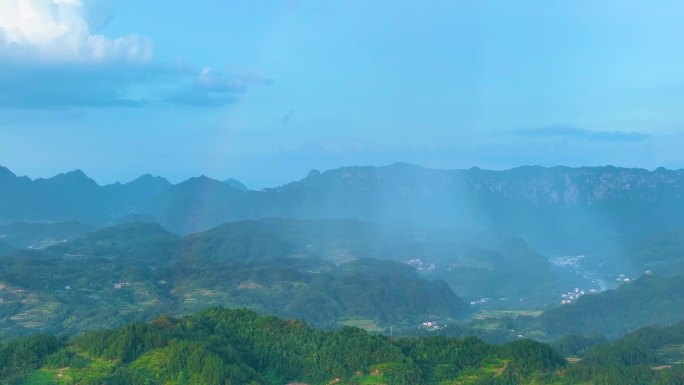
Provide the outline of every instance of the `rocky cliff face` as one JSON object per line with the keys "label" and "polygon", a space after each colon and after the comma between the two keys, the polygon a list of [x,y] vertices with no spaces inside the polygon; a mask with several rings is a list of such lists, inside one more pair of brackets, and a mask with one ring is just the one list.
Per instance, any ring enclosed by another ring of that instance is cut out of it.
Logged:
{"label": "rocky cliff face", "polygon": [[473,170],[465,171],[474,173],[473,190],[494,194],[498,194],[509,199],[522,199],[534,204],[577,206],[588,205],[606,201],[625,199],[652,202],[667,197],[675,196],[680,198],[684,197],[684,171],[680,170],[675,171],[660,169],[649,171],[642,169],[630,169],[611,167],[587,167],[579,168],[557,167],[551,168],[525,167],[513,170],[498,172],[480,172]]}
{"label": "rocky cliff face", "polygon": [[580,168],[560,167],[523,167],[502,171],[492,171],[475,168],[466,170],[431,170],[405,164],[398,164],[385,167],[348,167],[309,176],[303,180],[264,192],[274,201],[290,196],[283,204],[290,209],[286,214],[293,216],[322,215],[357,218],[375,221],[398,221],[467,227],[494,227],[513,235],[520,236],[539,244],[594,244],[604,238],[624,238],[636,233],[649,232],[684,225],[684,171],[659,169],[653,171],[612,167],[584,167]]}
{"label": "rocky cliff face", "polygon": [[501,198],[526,202],[537,205],[563,205],[570,206],[591,205],[599,202],[623,199],[638,200],[648,202],[656,201],[664,196],[684,198],[684,170],[667,170],[661,168],[653,171],[612,167],[584,167],[580,168],[560,167],[547,168],[541,167],[523,167],[502,171],[492,171],[475,168],[464,170],[431,170],[403,164],[384,167],[348,167],[312,175],[302,180],[271,190],[281,192],[291,189],[333,187],[340,189],[363,191],[370,191],[381,186],[386,189],[392,185],[397,195],[403,196],[420,195],[427,196],[431,195],[469,193],[473,195],[496,196]]}

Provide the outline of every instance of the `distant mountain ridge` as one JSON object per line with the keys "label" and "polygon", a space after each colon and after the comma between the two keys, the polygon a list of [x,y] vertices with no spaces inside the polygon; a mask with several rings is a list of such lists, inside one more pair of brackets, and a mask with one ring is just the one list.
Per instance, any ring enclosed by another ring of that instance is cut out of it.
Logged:
{"label": "distant mountain ridge", "polygon": [[25,177],[18,177],[7,169],[0,167],[0,222],[6,223],[23,221],[32,222],[53,222],[76,221],[97,225],[106,224],[121,216],[133,213],[153,197],[168,189],[172,184],[165,179],[146,175],[126,184],[117,183],[104,186],[99,185],[80,170],[71,171],[46,179],[32,179]]}
{"label": "distant mountain ridge", "polygon": [[5,168],[0,168],[0,222],[31,221],[61,221],[74,220],[97,225],[111,224],[127,216],[146,216],[178,234],[201,231],[228,221],[274,217],[313,218],[351,218],[386,223],[416,223],[446,226],[493,227],[536,243],[585,245],[608,236],[615,237],[643,231],[659,231],[684,224],[684,170],[657,169],[653,171],[613,167],[546,167],[527,166],[504,171],[492,171],[475,168],[464,170],[434,170],[402,163],[381,167],[345,167],[320,173],[311,173],[304,179],[261,191],[248,190],[231,181],[218,181],[204,176],[190,179],[175,185],[162,178],[146,175],[131,183],[100,186],[79,170],[51,178],[34,180],[16,176]]}

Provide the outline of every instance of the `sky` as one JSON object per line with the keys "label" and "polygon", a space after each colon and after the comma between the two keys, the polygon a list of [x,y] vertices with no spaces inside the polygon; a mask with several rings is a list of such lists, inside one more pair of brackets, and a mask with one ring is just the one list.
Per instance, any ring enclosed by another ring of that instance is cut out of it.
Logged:
{"label": "sky", "polygon": [[0,164],[20,175],[44,177],[79,168],[101,184],[130,181],[145,173],[164,176],[174,182],[202,174],[218,179],[236,178],[253,188],[276,186],[304,177],[309,170],[406,162],[434,168],[480,168],[503,169],[524,165],[615,166],[684,168],[684,33],[683,1],[575,0],[412,1],[394,0],[272,0],[236,1],[214,0],[0,0]]}

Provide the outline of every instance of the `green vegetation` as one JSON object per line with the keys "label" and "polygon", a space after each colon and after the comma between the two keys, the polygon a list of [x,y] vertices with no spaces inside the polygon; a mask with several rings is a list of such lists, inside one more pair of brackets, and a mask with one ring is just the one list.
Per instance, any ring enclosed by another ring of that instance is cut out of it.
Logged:
{"label": "green vegetation", "polygon": [[596,346],[585,351],[580,362],[569,369],[568,374],[585,381],[594,381],[598,384],[681,384],[684,380],[684,366],[674,360],[672,356],[666,353],[672,352],[684,343],[684,322],[679,324],[661,329],[650,327],[640,329],[613,342]]}
{"label": "green vegetation", "polygon": [[[466,323],[447,323],[447,327],[441,330],[433,331],[407,329],[398,332],[403,335],[431,335],[456,336],[475,335],[490,342],[501,343],[523,336],[527,338],[550,342],[561,352],[568,356],[575,356],[590,347],[604,342],[608,339],[614,339],[645,326],[665,326],[674,324],[684,319],[684,277],[676,276],[644,275],[638,279],[624,284],[618,288],[600,293],[582,296],[577,302],[552,308],[545,311],[511,310],[486,310],[476,314],[472,320]],[[669,352],[676,356],[676,349]]]}
{"label": "green vegetation", "polygon": [[[37,335],[9,343],[5,345],[0,345],[0,379],[2,379],[2,383],[17,383],[37,369],[45,364],[48,356],[64,346],[55,337],[44,335]],[[36,380],[41,375],[35,375]]]}
{"label": "green vegetation", "polygon": [[[684,319],[684,230],[675,230],[638,241],[616,254],[605,229],[620,230],[621,237],[633,237],[627,218],[648,216],[641,225],[658,222],[658,229],[667,226],[672,202],[661,201],[663,211],[651,211],[651,200],[627,207],[624,203],[642,199],[630,188],[614,192],[615,200],[593,197],[585,208],[557,204],[569,175],[587,184],[575,188],[592,190],[594,170],[521,168],[502,178],[478,169],[459,176],[464,186],[478,186],[475,191],[452,189],[457,173],[428,171],[402,164],[384,168],[348,168],[315,175],[277,189],[250,191],[201,176],[175,186],[150,175],[130,184],[101,188],[79,171],[36,182],[21,179],[0,194],[22,197],[34,183],[47,195],[33,195],[32,204],[19,207],[0,199],[3,223],[23,218],[22,209],[34,220],[83,218],[94,223],[110,223],[117,218],[157,221],[180,232],[203,230],[226,219],[259,218],[269,215],[317,218],[333,216],[379,220],[383,226],[352,219],[261,219],[227,223],[209,230],[180,237],[153,223],[127,223],[100,229],[74,222],[0,224],[0,342],[0,385],[108,384],[245,384],[280,385],[289,383],[354,385],[367,384],[503,385],[514,384],[600,385],[684,383],[684,323],[662,329],[639,327],[671,325]],[[495,231],[453,230],[460,225],[482,228],[498,224],[515,234],[536,237],[536,245],[570,245],[575,252],[595,243],[608,251],[556,267],[522,239],[505,237]],[[599,294],[582,296],[573,304],[552,308],[560,292],[589,277],[638,272],[653,271],[636,280]],[[530,193],[525,183],[544,180],[548,190]],[[606,168],[601,179],[625,176],[627,171]],[[395,225],[405,219],[423,218],[416,227]],[[532,214],[539,220],[527,228],[518,225]],[[316,330],[301,322],[260,316],[252,311],[310,323]],[[564,279],[556,274],[561,269],[575,270]],[[480,312],[473,320],[462,322],[475,308]],[[94,192],[77,200],[74,190]],[[448,224],[444,229],[420,227],[426,224]],[[215,306],[252,309],[222,310]],[[497,195],[502,188],[513,195]],[[593,222],[598,215],[607,223]],[[171,318],[201,312],[193,317]],[[495,222],[478,221],[491,216]],[[548,345],[530,340],[553,341]],[[141,215],[133,207],[145,207]]]}
{"label": "green vegetation", "polygon": [[[352,220],[313,220],[269,219],[224,224],[212,230],[180,238],[155,224],[130,223],[92,231],[76,239],[39,249],[17,251],[0,259],[0,340],[40,332],[72,334],[103,327],[113,327],[136,320],[149,320],[161,314],[185,315],[213,306],[247,307],[262,313],[302,319],[318,327],[357,326],[373,332],[388,333],[391,325],[395,335],[438,335],[460,337],[472,334],[491,342],[506,342],[521,336],[547,341],[569,334],[602,335],[614,338],[645,325],[666,325],[684,319],[684,278],[647,276],[611,291],[582,297],[576,304],[554,308],[541,313],[534,308],[531,292],[557,299],[547,261],[524,242],[489,234],[479,244],[450,236],[441,230],[423,231],[407,228],[386,228]],[[478,307],[482,310],[472,322],[460,323],[472,310],[454,292],[454,288],[473,296],[477,293],[527,295],[524,302],[515,297],[510,303],[496,299]],[[405,261],[420,255],[423,264],[421,271],[398,261],[377,260],[383,256]],[[437,321],[447,328],[416,329],[422,321]],[[54,226],[40,226],[47,233],[59,232]],[[434,262],[434,270],[424,267]],[[26,224],[14,226],[23,230]]]}
{"label": "green vegetation", "polygon": [[[342,384],[435,384],[462,379],[477,379],[477,383],[501,383],[506,378],[513,378],[524,383],[539,376],[556,376],[555,372],[565,366],[565,361],[548,346],[524,339],[502,346],[489,345],[474,337],[461,339],[433,337],[425,338],[391,338],[369,334],[359,329],[347,327],[331,332],[312,329],[302,322],[259,316],[252,311],[211,309],[197,315],[180,319],[162,317],[148,324],[134,323],[112,331],[90,332],[74,338],[66,345],[44,336],[48,343],[35,337],[19,340],[2,347],[0,358],[4,369],[0,376],[1,384],[208,384],[282,384],[293,382],[324,384],[336,381]],[[32,360],[18,359],[19,351],[36,355]]]}
{"label": "green vegetation", "polygon": [[337,264],[346,263],[358,258],[368,258],[406,262],[412,260],[422,264],[421,274],[427,278],[446,281],[457,295],[471,299],[508,297],[520,306],[519,298],[525,297],[524,305],[532,306],[557,302],[556,294],[565,284],[551,271],[549,261],[521,239],[510,239],[493,232],[456,231],[427,228],[391,227],[352,220],[316,220],[265,219],[257,221],[246,221],[223,224],[211,230],[186,237],[186,258],[200,257],[205,260],[220,262],[233,259],[256,260],[268,257],[312,257]]}
{"label": "green vegetation", "polygon": [[583,296],[574,304],[562,306],[548,310],[538,317],[539,327],[550,335],[558,336],[566,334],[580,333],[585,334],[601,334],[611,337],[616,337],[643,326],[652,325],[658,325],[662,326],[674,323],[684,319],[684,277],[665,277],[646,275],[632,282],[624,284],[615,290],[609,290],[600,294]]}
{"label": "green vegetation", "polygon": [[[63,343],[50,336],[28,337],[0,346],[0,385],[108,384],[112,385],[187,384],[223,385],[236,384],[284,385],[288,383],[362,385],[378,384],[399,385],[452,385],[459,384],[482,385],[534,384],[559,385],[639,385],[643,384],[664,385],[680,384],[684,379],[684,366],[662,354],[668,347],[684,345],[684,323],[663,329],[645,328],[616,341],[584,349],[571,364],[550,345],[523,339],[501,345],[488,344],[477,338],[415,337],[392,338],[368,333],[349,326],[332,332],[313,329],[302,322],[262,316],[245,309],[230,310],[214,308],[195,315],[179,319],[163,316],[149,323],[132,323],[114,330],[89,332]],[[576,348],[588,341],[570,343]]]}
{"label": "green vegetation", "polygon": [[[182,238],[167,232],[155,224],[125,224],[99,230],[72,241],[37,250],[22,250],[0,260],[0,339],[37,332],[75,333],[102,327],[111,327],[135,320],[149,320],[161,314],[188,314],[212,306],[249,307],[264,313],[299,318],[323,327],[337,327],[342,319],[370,319],[382,329],[387,325],[413,325],[427,318],[458,319],[468,315],[469,308],[444,282],[425,280],[411,267],[402,263],[365,258],[363,252],[347,252],[355,258],[338,266],[322,259],[342,247],[353,248],[345,239],[336,243],[322,236],[315,238],[326,226],[315,226],[318,222],[271,221],[229,224],[211,231]],[[297,242],[291,240],[293,236],[277,236],[288,231],[301,237]],[[310,229],[312,238],[300,231],[303,226]],[[307,247],[316,239],[324,243]],[[338,226],[335,221],[325,222],[329,226]],[[338,225],[345,226],[352,222],[342,221]]]}
{"label": "green vegetation", "polygon": [[607,340],[604,336],[600,335],[587,336],[579,334],[569,334],[551,343],[552,346],[560,353],[567,357],[576,357],[583,353],[587,349],[600,344],[607,342]]}

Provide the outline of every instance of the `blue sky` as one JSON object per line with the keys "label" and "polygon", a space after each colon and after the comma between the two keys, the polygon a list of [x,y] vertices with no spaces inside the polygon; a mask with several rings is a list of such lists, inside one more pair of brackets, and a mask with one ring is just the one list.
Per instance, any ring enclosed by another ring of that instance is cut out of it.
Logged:
{"label": "blue sky", "polygon": [[274,1],[3,0],[0,6],[0,164],[30,177],[45,177],[78,167],[101,183],[128,181],[147,171],[177,181],[202,173],[218,179],[236,177],[251,187],[275,186],[304,176],[309,169],[325,169],[348,165],[380,165],[401,161],[438,168],[507,168],[523,165],[603,165],[684,168],[684,45],[683,3],[679,1],[384,1]]}

